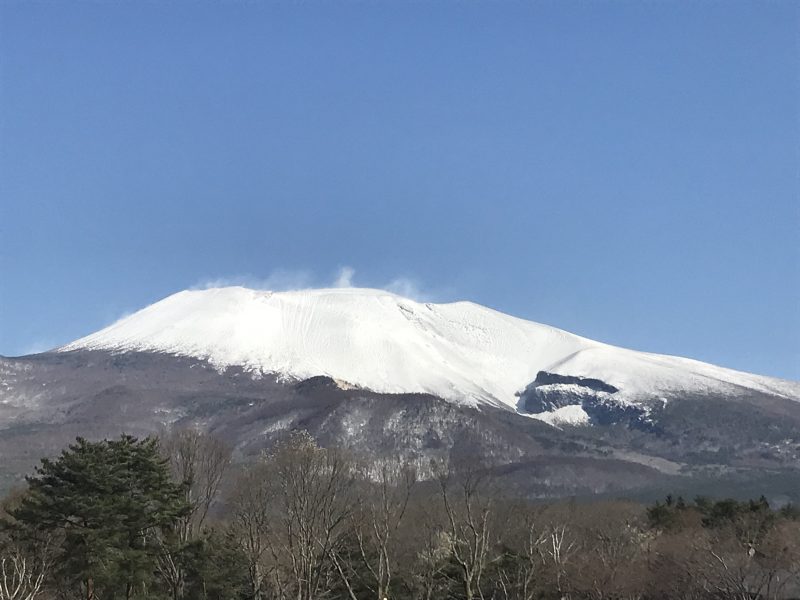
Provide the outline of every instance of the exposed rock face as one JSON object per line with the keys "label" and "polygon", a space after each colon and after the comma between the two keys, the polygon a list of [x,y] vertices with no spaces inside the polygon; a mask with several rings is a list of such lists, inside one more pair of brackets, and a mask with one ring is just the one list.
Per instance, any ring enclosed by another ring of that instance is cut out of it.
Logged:
{"label": "exposed rock face", "polygon": [[616,399],[615,395],[619,390],[615,387],[601,380],[539,371],[535,380],[522,391],[519,396],[518,410],[530,414],[548,413],[567,406],[581,406],[589,417],[591,424],[600,425],[624,424],[630,427],[655,431],[656,427],[651,417],[653,408],[623,402]]}
{"label": "exposed rock face", "polygon": [[582,404],[584,399],[602,395],[606,397],[617,392],[617,388],[598,379],[562,375],[539,371],[534,381],[521,392],[518,408],[527,413],[537,413],[554,410],[565,406]]}
{"label": "exposed rock face", "polygon": [[[533,497],[594,494],[648,494],[654,498],[668,492],[740,495],[781,494],[800,502],[800,403],[777,396],[742,390],[735,395],[670,396],[667,405],[632,405],[619,399],[623,394],[605,381],[541,372],[519,397],[519,412],[487,405],[475,407],[426,394],[381,394],[324,376],[289,381],[270,374],[256,375],[238,367],[219,369],[201,359],[146,352],[77,351],[0,360],[0,493],[19,483],[41,457],[55,455],[78,435],[91,439],[116,436],[123,432],[142,436],[172,427],[199,427],[230,443],[237,461],[248,461],[292,430],[308,430],[322,445],[338,445],[366,457],[398,456],[415,463],[423,476],[433,460],[482,461],[518,494]],[[573,406],[587,413],[591,427],[555,427],[527,416]]]}

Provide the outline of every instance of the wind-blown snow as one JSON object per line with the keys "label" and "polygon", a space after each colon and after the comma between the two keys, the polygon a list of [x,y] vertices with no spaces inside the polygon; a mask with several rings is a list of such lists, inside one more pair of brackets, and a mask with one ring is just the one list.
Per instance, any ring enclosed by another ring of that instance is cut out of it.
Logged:
{"label": "wind-blown snow", "polygon": [[378,392],[395,393],[425,392],[450,400],[476,404],[486,402],[514,408],[517,392],[534,380],[538,370],[600,379],[620,389],[617,398],[640,401],[661,398],[684,389],[699,393],[750,389],[800,399],[800,384],[743,373],[687,359],[628,350],[589,340],[549,326],[516,318],[470,302],[440,304],[420,303],[380,290],[344,288],[273,293],[236,287],[180,292],[58,350],[99,349],[118,351],[154,351],[206,359],[219,369],[238,365],[260,374],[274,373],[283,378],[302,379],[320,374]]}

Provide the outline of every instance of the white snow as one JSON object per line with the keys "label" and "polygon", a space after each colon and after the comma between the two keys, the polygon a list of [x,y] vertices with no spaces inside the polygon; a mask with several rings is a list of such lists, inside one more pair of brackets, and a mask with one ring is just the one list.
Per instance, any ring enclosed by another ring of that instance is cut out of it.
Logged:
{"label": "white snow", "polygon": [[568,405],[551,411],[527,415],[533,418],[543,421],[553,426],[566,425],[588,425],[590,421],[590,417],[580,405]]}
{"label": "white snow", "polygon": [[348,288],[308,290],[274,293],[234,287],[179,292],[93,334],[62,347],[60,351],[87,349],[154,351],[206,359],[220,370],[237,364],[259,375],[274,374],[284,379],[301,379],[324,374],[342,383],[386,393],[427,392],[449,400],[478,404],[484,402],[515,408],[517,392],[531,382],[539,370],[600,379],[620,389],[614,399],[638,401],[661,399],[680,390],[726,392],[745,387],[800,400],[800,384],[734,371],[688,359],[632,351],[589,340],[552,327],[516,318],[467,301],[444,304],[419,303],[382,290]]}

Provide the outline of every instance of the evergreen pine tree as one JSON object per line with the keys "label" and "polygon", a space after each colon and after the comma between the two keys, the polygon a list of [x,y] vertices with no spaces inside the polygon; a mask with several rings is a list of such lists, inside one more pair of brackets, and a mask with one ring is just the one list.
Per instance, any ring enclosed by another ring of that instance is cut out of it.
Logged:
{"label": "evergreen pine tree", "polygon": [[159,456],[157,440],[149,438],[142,440],[124,434],[119,440],[92,442],[80,438],[55,460],[43,459],[34,476],[28,478],[29,492],[12,515],[19,522],[35,529],[63,532],[58,558],[59,574],[66,584],[82,587],[86,600],[94,600],[99,597],[121,596],[127,599],[136,597],[138,590],[145,590],[153,579],[156,546],[149,542],[156,530],[167,529],[187,510],[181,488],[172,482],[164,459]]}

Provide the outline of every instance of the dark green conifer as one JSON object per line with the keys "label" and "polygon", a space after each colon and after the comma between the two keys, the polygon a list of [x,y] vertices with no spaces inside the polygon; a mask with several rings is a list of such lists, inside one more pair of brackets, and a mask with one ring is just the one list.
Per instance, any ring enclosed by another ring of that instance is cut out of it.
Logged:
{"label": "dark green conifer", "polygon": [[34,476],[28,478],[29,491],[12,516],[19,522],[40,530],[61,532],[63,536],[57,563],[59,574],[65,582],[82,584],[87,600],[113,596],[133,598],[153,581],[156,547],[151,541],[157,531],[169,528],[186,509],[181,488],[171,481],[164,459],[159,456],[157,439],[140,440],[124,434],[119,440],[92,442],[80,438],[55,460],[43,459]]}

